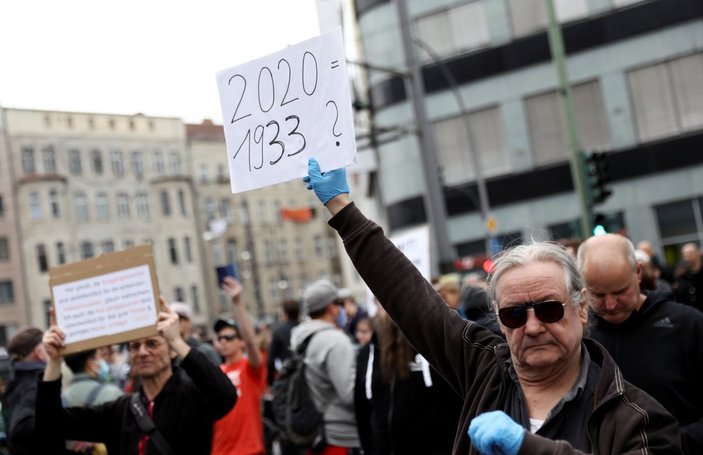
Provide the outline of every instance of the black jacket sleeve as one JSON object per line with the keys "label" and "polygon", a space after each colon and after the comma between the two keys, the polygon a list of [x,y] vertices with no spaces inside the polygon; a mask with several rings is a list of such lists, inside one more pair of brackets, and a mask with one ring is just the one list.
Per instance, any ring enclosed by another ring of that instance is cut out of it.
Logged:
{"label": "black jacket sleeve", "polygon": [[203,399],[203,405],[208,411],[213,418],[218,419],[227,414],[234,406],[237,399],[237,393],[235,388],[231,381],[219,367],[212,364],[202,353],[195,349],[191,349],[187,356],[183,359],[181,366],[191,379],[202,395]]}

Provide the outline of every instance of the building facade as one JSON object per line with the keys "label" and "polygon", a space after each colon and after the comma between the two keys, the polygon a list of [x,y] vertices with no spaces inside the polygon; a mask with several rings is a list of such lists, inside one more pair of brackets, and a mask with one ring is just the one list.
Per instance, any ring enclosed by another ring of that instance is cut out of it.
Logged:
{"label": "building facade", "polygon": [[185,301],[191,304],[196,315],[206,317],[202,260],[198,240],[201,236],[194,218],[197,213],[184,125],[180,119],[101,114],[4,109],[7,159],[3,163],[12,178],[3,181],[9,188],[9,197],[16,208],[17,240],[10,242],[17,247],[23,283],[15,286],[15,298],[24,295],[19,303],[27,316],[23,322],[43,328],[48,325],[48,311],[51,300],[48,270],[53,267],[145,243],[152,243],[160,292],[169,301]]}
{"label": "building facade", "polygon": [[[579,236],[579,201],[573,189],[569,165],[570,154],[547,33],[547,13],[545,0],[403,0],[407,6],[416,54],[422,65],[426,106],[439,165],[441,189],[448,213],[448,237],[459,256],[485,252],[485,228],[477,201],[477,172],[470,155],[477,153],[493,216],[497,221],[496,236],[503,246],[528,240]],[[604,214],[608,230],[624,232],[635,241],[650,239],[670,263],[677,260],[680,244],[689,241],[703,243],[703,45],[703,4],[696,0],[554,0],[567,54],[567,70],[573,93],[576,122],[582,149],[607,152],[613,195],[598,210]],[[417,136],[409,134],[378,146],[378,163],[382,194],[391,231],[425,222],[423,170]],[[371,65],[403,69],[406,64],[396,0],[355,0],[365,59]],[[388,72],[370,71],[369,78],[376,125],[382,131],[414,126],[415,120],[402,77]],[[468,133],[475,150],[470,150]]]}
{"label": "building facade", "polygon": [[198,201],[202,211],[200,219],[205,253],[204,267],[208,276],[206,281],[209,287],[212,282],[212,302],[216,302],[215,313],[229,311],[229,304],[218,291],[216,269],[231,263],[235,266],[244,285],[245,301],[250,302],[252,313],[259,317],[277,315],[282,299],[299,299],[308,283],[325,277],[339,286],[344,285],[335,233],[327,224],[326,214],[312,192],[308,191],[302,181],[295,180],[242,193],[232,194],[223,127],[206,120],[202,124],[187,124],[189,150],[191,154]]}
{"label": "building facade", "polygon": [[5,131],[5,118],[4,114],[0,108],[0,345],[6,345],[16,331],[27,324],[27,314],[25,310],[25,301],[26,303],[20,248],[17,225],[17,208],[13,194],[13,167],[8,164],[11,163],[7,145],[9,141]]}

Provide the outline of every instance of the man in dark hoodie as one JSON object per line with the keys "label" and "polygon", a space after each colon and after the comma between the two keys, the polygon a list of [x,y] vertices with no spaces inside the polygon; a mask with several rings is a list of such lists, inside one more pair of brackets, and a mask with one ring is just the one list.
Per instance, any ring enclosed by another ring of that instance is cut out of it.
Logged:
{"label": "man in dark hoodie", "polygon": [[43,372],[47,355],[42,344],[43,331],[34,327],[29,327],[16,334],[11,340],[8,346],[8,351],[13,362],[14,378],[8,385],[2,400],[3,417],[5,420],[8,444],[11,454],[16,455],[40,453],[35,434],[35,406],[37,383],[38,376]]}
{"label": "man in dark hoodie", "polygon": [[591,312],[595,323],[589,335],[605,346],[623,372],[625,379],[649,393],[668,409],[679,421],[684,454],[703,454],[703,343],[703,314],[691,307],[669,301],[664,293],[641,291],[642,264],[636,261],[634,246],[627,238],[613,234],[592,237],[583,243],[578,251],[577,260],[591,296]]}

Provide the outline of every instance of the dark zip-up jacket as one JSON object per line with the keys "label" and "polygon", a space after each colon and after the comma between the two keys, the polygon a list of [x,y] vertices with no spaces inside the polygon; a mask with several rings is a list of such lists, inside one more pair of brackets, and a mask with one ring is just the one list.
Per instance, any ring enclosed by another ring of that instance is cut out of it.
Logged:
{"label": "dark zip-up jacket", "polygon": [[40,446],[35,431],[35,403],[37,378],[44,371],[45,363],[38,361],[18,361],[13,364],[15,377],[8,385],[2,400],[2,406],[4,417],[6,421],[6,427],[8,446],[12,455],[29,455],[40,452]]}
{"label": "dark zip-up jacket", "polygon": [[[352,203],[335,215],[328,223],[339,232],[350,257],[362,277],[407,338],[464,400],[453,449],[453,454],[478,454],[466,434],[469,424],[474,417],[487,411],[501,409],[508,412],[506,396],[517,386],[509,374],[508,363],[511,353],[503,340],[488,330],[470,321],[462,320],[456,312],[449,309],[440,297],[406,257],[385,237],[381,228],[365,217]],[[590,371],[599,371],[592,402],[588,405],[592,410],[584,430],[588,447],[578,450],[564,440],[552,440],[526,431],[520,451],[520,455],[565,454],[591,453],[604,455],[621,454],[681,454],[678,424],[664,408],[646,393],[626,382],[607,351],[595,341],[585,338],[583,344],[591,359]]]}
{"label": "dark zip-up jacket", "polygon": [[633,312],[627,320],[619,324],[611,324],[593,314],[594,322],[589,335],[602,344],[614,359],[628,381],[648,392],[671,412],[680,424],[684,453],[694,455],[703,454],[703,313],[689,306],[670,301],[665,293],[649,292],[645,301],[638,311]]}
{"label": "dark zip-up jacket", "polygon": [[[192,349],[179,365],[187,374],[179,374],[177,367],[155,400],[152,420],[176,455],[210,455],[213,422],[228,413],[236,402],[237,392],[229,378],[196,349]],[[49,440],[66,439],[105,443],[110,455],[137,455],[139,440],[142,433],[130,408],[131,395],[126,395],[114,401],[95,406],[62,408],[60,396],[60,380],[45,382],[40,380],[37,391],[37,432]],[[161,455],[152,442],[147,444],[146,455]]]}

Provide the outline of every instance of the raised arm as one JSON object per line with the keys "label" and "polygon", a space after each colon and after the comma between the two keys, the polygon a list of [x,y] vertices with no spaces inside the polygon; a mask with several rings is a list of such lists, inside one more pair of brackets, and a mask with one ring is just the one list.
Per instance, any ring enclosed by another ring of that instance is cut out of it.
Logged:
{"label": "raised arm", "polygon": [[223,280],[222,289],[231,299],[233,316],[237,322],[242,338],[246,345],[247,349],[249,365],[254,368],[258,368],[261,364],[261,355],[259,351],[251,318],[241,298],[243,287],[240,282],[233,278],[228,276]]}

